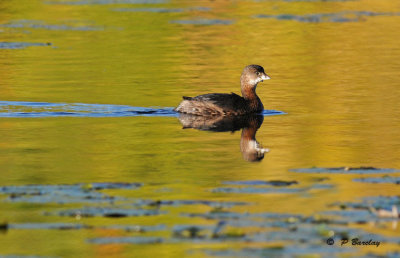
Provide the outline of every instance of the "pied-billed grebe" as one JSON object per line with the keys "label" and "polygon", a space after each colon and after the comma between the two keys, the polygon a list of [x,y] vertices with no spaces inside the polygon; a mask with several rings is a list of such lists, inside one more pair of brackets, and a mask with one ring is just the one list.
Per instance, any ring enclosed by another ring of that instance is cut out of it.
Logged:
{"label": "pied-billed grebe", "polygon": [[263,66],[255,65],[249,65],[244,68],[241,77],[241,87],[242,97],[234,93],[228,94],[215,93],[196,96],[197,97],[188,97],[184,96],[183,100],[175,110],[176,111],[182,113],[205,116],[226,115],[242,115],[254,113],[259,113],[263,111],[263,105],[256,93],[256,87],[258,83],[271,78],[264,72]]}

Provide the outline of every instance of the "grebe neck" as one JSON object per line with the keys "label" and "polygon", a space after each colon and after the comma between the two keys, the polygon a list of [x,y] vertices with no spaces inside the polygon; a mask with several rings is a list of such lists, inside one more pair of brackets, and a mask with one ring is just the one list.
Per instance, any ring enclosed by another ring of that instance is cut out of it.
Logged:
{"label": "grebe neck", "polygon": [[241,88],[242,95],[243,97],[248,103],[252,111],[260,112],[263,111],[263,106],[261,101],[259,97],[257,96],[256,91],[257,84],[253,85],[247,84],[243,84]]}

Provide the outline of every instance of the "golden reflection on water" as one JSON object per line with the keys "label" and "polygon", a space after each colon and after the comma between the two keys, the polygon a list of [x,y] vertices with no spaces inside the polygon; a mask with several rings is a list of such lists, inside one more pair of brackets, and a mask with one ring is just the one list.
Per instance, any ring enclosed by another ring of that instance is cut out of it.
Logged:
{"label": "golden reflection on water", "polygon": [[[208,191],[226,180],[293,180],[310,183],[316,175],[292,173],[288,169],[305,167],[366,166],[400,168],[400,95],[399,86],[400,78],[399,15],[368,16],[356,22],[329,22],[311,23],[286,20],[254,18],[258,14],[312,14],[351,11],[400,12],[400,5],[394,1],[367,0],[355,1],[291,1],[176,1],[154,5],[57,5],[38,0],[0,1],[0,42],[51,42],[51,46],[16,49],[0,49],[0,100],[75,103],[119,104],[146,107],[173,107],[179,103],[182,95],[192,96],[212,92],[240,92],[239,76],[244,66],[253,63],[262,64],[272,79],[257,88],[266,109],[284,110],[288,115],[267,117],[257,133],[257,140],[271,150],[260,163],[249,163],[242,159],[240,148],[240,133],[233,134],[181,129],[178,119],[154,117],[100,118],[0,118],[0,167],[3,185],[76,183],[81,182],[132,181],[145,183],[148,187],[140,191],[123,193],[139,198],[243,200],[258,204],[248,207],[235,207],[235,211],[311,213],[325,209],[327,204],[336,201],[352,201],[363,196],[400,194],[397,185],[366,184],[351,182],[357,175],[328,175],[329,181],[337,187],[334,191],[326,190],[310,196],[270,194],[216,195]],[[0,236],[0,254],[33,254],[68,257],[85,256],[183,256],[193,247],[190,243],[158,245],[156,249],[151,245],[91,245],[85,242],[87,238],[120,234],[111,230],[87,230],[63,232],[47,230],[39,231],[12,231]],[[56,217],[43,217],[40,205],[1,203],[0,222],[58,221]],[[205,223],[201,218],[185,218],[171,216],[122,218],[117,224],[144,224]],[[194,6],[211,7],[210,11],[186,11],[174,13],[116,12],[111,8],[154,7],[188,8]],[[21,20],[40,21],[48,25],[87,26],[87,30],[6,27],[11,23],[23,24]],[[169,23],[173,20],[195,20],[199,18],[234,21],[229,25],[186,25]],[[399,231],[364,225],[371,232],[394,235]],[[113,223],[104,218],[96,218],[83,221],[99,225]],[[360,252],[375,251],[383,253],[395,248],[388,244],[377,250],[362,248]],[[229,243],[218,243],[213,247],[229,247]],[[175,215],[186,210],[181,207],[177,207]],[[203,212],[207,210],[204,206],[195,208]],[[239,248],[251,245],[239,242]],[[75,222],[67,217],[64,222]]]}

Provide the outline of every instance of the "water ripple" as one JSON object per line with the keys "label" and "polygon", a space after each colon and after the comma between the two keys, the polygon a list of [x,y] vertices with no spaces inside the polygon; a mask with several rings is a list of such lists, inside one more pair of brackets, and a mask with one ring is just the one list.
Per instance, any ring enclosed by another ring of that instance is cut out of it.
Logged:
{"label": "water ripple", "polygon": [[[36,102],[6,101],[0,101],[0,117],[12,117],[16,118],[21,117],[59,117],[63,116],[74,117],[119,117],[142,116],[178,117],[179,113],[175,112],[173,107],[137,107],[125,105],[94,104],[76,103],[58,103]],[[263,113],[264,116],[284,114],[284,112],[273,110],[265,110]]]}
{"label": "water ripple", "polygon": [[165,0],[78,0],[66,1],[62,0],[60,1],[45,1],[45,4],[50,4],[71,5],[98,5],[117,4],[159,4],[168,2]]}
{"label": "water ripple", "polygon": [[49,46],[52,44],[50,43],[38,43],[20,42],[0,42],[0,49],[23,49],[27,47],[36,46]]}
{"label": "water ripple", "polygon": [[35,102],[2,101],[0,101],[0,117],[57,117],[61,116],[78,117],[114,117],[137,116],[177,116],[177,113],[173,111],[173,108],[152,108],[136,107],[124,105],[93,104],[77,103],[67,104],[69,103],[57,103]]}
{"label": "water ripple", "polygon": [[68,25],[64,24],[48,24],[42,21],[26,20],[16,20],[7,23],[1,24],[0,23],[0,27],[18,29],[37,29],[58,30],[62,30],[81,31],[97,31],[105,29],[101,27],[85,26]]}
{"label": "water ripple", "polygon": [[232,20],[213,19],[198,18],[200,19],[186,20],[172,20],[169,22],[175,24],[188,25],[230,25],[234,23],[234,21]]}
{"label": "water ripple", "polygon": [[266,14],[260,14],[253,17],[258,18],[273,18],[279,20],[292,20],[300,22],[309,22],[313,23],[326,22],[357,22],[366,20],[366,17],[387,16],[400,16],[400,13],[396,12],[384,12],[362,11],[341,11],[343,12],[331,13],[309,14],[300,15],[290,14],[280,14],[276,15]]}

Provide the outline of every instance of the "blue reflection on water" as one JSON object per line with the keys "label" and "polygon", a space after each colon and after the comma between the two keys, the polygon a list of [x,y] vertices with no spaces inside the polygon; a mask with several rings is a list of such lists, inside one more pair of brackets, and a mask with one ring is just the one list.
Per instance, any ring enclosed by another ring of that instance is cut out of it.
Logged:
{"label": "blue reflection on water", "polygon": [[[173,107],[152,107],[148,108],[144,107],[138,107],[123,105],[96,104],[74,103],[58,103],[36,102],[4,101],[0,101],[0,117],[58,117],[62,116],[75,117],[115,117],[138,116],[151,116],[174,117],[179,116],[179,113],[175,112]],[[263,113],[264,116],[285,114],[284,112],[272,110],[265,110]]]}

